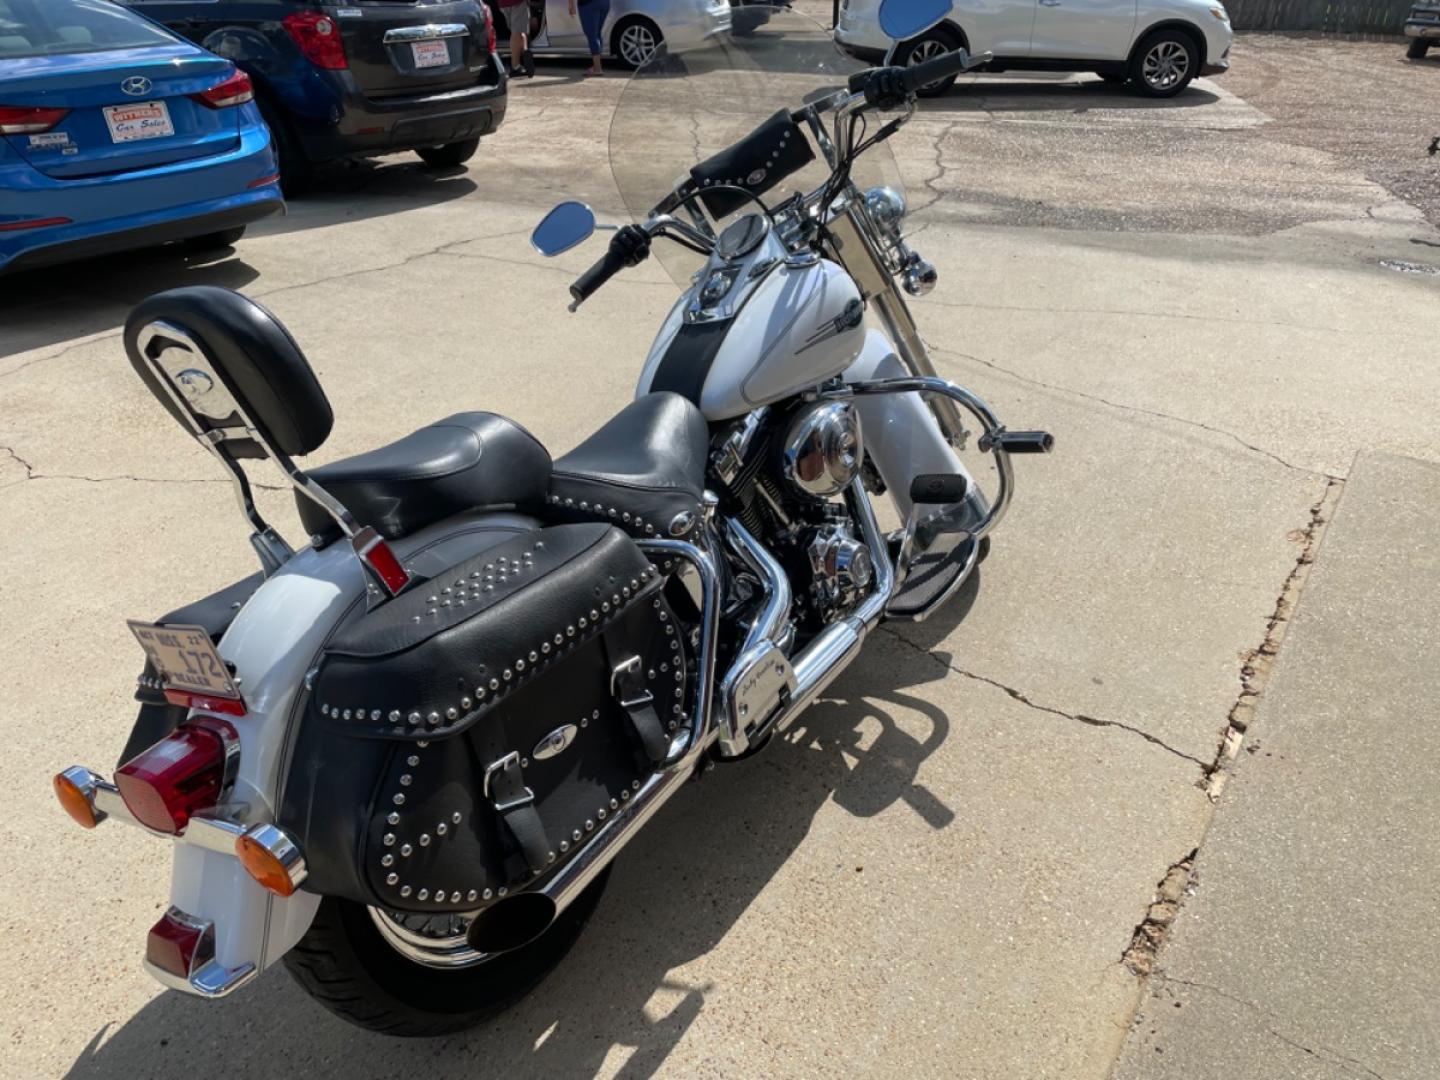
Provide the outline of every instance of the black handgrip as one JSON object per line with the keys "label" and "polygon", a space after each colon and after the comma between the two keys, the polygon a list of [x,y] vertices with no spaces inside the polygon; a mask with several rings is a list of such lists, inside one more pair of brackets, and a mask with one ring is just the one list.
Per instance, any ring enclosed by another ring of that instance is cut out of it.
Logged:
{"label": "black handgrip", "polygon": [[923,88],[965,71],[970,64],[970,56],[965,49],[958,49],[904,69],[903,77],[908,95],[913,95]]}
{"label": "black handgrip", "polygon": [[1043,454],[1052,452],[1054,439],[1050,433],[1043,431],[1003,431],[991,438],[990,443],[997,449],[1010,454]]}
{"label": "black handgrip", "polygon": [[626,264],[624,257],[616,252],[612,245],[599,260],[571,285],[570,292],[576,306],[586,301],[613,276],[625,268]]}
{"label": "black handgrip", "polygon": [[945,505],[958,503],[964,500],[970,487],[966,478],[963,474],[919,474],[912,479],[910,494],[912,503],[927,505]]}
{"label": "black handgrip", "polygon": [[611,278],[625,268],[638,265],[649,257],[651,241],[644,229],[634,225],[629,225],[620,229],[612,239],[604,256],[571,285],[570,290],[573,300],[572,311],[588,299]]}

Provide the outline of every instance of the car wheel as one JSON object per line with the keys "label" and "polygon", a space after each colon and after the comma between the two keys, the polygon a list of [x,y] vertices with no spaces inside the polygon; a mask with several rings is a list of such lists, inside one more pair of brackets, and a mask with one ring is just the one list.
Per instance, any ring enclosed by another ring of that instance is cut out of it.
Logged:
{"label": "car wheel", "polygon": [[185,246],[194,251],[206,251],[217,250],[232,247],[243,237],[246,231],[245,225],[228,229],[189,238],[185,242]]}
{"label": "car wheel", "polygon": [[1198,72],[1200,62],[1199,53],[1194,41],[1188,33],[1177,28],[1163,28],[1146,36],[1136,47],[1131,56],[1129,75],[1129,81],[1136,91],[1145,96],[1160,98],[1172,97],[1184,90]]}
{"label": "car wheel", "polygon": [[288,198],[293,198],[305,192],[314,181],[314,165],[305,154],[294,132],[275,106],[267,98],[257,94],[256,98],[262,116],[270,130],[278,160],[282,193]]}
{"label": "car wheel", "polygon": [[1430,40],[1422,39],[1414,39],[1409,42],[1406,54],[1409,59],[1416,60],[1425,59],[1431,44]]}
{"label": "car wheel", "polygon": [[[942,27],[934,29],[902,46],[897,52],[896,63],[905,66],[914,66],[959,48],[962,44],[953,32]],[[924,86],[917,92],[920,97],[937,97],[946,93],[954,86],[957,76],[950,77]]]}
{"label": "car wheel", "polygon": [[662,33],[654,23],[647,19],[639,17],[631,17],[621,21],[613,30],[611,52],[628,69],[637,69],[649,61],[660,47],[664,39]]}
{"label": "car wheel", "polygon": [[470,160],[478,150],[480,140],[478,137],[445,145],[418,149],[416,152],[425,164],[432,168],[446,168],[459,166]]}

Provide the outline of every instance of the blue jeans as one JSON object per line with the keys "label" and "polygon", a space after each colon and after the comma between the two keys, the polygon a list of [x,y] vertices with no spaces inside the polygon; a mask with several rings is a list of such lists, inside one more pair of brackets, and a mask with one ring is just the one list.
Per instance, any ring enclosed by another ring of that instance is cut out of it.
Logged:
{"label": "blue jeans", "polygon": [[603,29],[611,7],[610,0],[582,0],[578,7],[578,15],[592,56],[598,57],[604,54]]}

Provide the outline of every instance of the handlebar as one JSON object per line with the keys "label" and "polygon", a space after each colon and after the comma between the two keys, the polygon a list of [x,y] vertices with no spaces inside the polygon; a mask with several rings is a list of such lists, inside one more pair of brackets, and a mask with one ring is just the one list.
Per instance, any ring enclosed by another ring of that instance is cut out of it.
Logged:
{"label": "handlebar", "polygon": [[570,286],[572,301],[569,309],[572,313],[621,270],[638,265],[650,256],[651,232],[643,226],[629,225],[618,230],[610,242],[604,255]]}
{"label": "handlebar", "polygon": [[970,56],[965,49],[957,49],[905,69],[904,79],[908,95],[914,95],[924,87],[962,73],[972,66]]}

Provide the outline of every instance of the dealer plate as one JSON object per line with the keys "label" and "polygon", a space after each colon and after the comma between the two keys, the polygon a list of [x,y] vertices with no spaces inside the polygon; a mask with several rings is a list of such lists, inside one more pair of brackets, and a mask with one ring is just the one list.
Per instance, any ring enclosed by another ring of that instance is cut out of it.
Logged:
{"label": "dealer plate", "polygon": [[175,131],[166,103],[158,100],[106,107],[102,110],[113,142],[122,143],[174,135]]}
{"label": "dealer plate", "polygon": [[198,626],[175,625],[161,626],[131,620],[127,623],[166,687],[204,695],[239,700],[241,695],[205,629]]}
{"label": "dealer plate", "polygon": [[447,40],[433,40],[412,43],[412,50],[416,69],[425,69],[450,65],[450,55],[449,44]]}

